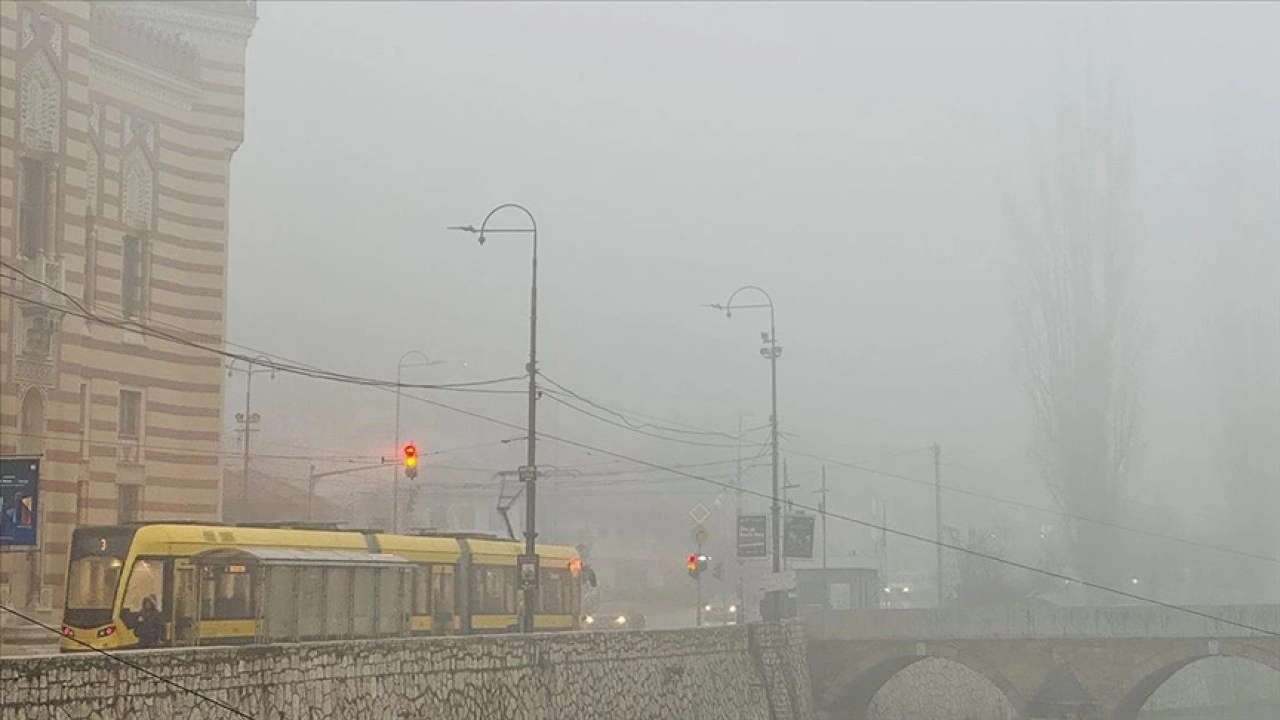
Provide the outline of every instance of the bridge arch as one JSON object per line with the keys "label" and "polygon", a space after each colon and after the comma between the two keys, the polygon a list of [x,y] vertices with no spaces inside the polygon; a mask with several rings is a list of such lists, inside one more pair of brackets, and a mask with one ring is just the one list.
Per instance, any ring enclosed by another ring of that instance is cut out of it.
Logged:
{"label": "bridge arch", "polygon": [[1117,720],[1136,720],[1143,707],[1156,690],[1180,670],[1197,661],[1213,657],[1240,658],[1253,661],[1280,673],[1280,653],[1243,640],[1224,640],[1191,642],[1155,656],[1142,663],[1133,673],[1130,687],[1106,716]]}
{"label": "bridge arch", "polygon": [[824,694],[820,716],[829,720],[867,720],[876,694],[898,674],[919,662],[932,659],[944,660],[962,666],[994,686],[1013,709],[1011,720],[1020,720],[1024,699],[1021,692],[996,668],[977,655],[962,652],[952,646],[930,646],[923,652],[878,654],[856,663],[841,673]]}

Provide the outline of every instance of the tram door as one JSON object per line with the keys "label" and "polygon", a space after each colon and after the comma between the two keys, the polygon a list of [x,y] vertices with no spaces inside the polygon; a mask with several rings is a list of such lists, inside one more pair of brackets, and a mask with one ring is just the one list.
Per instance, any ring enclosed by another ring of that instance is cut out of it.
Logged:
{"label": "tram door", "polygon": [[197,574],[195,569],[187,559],[177,559],[175,566],[173,613],[173,644],[177,646],[197,645],[198,621]]}

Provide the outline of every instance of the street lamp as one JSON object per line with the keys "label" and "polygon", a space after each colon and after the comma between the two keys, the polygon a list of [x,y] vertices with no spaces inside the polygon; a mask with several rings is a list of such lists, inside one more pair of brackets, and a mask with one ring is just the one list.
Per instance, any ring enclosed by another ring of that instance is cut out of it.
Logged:
{"label": "street lamp", "polygon": [[[251,398],[252,378],[255,373],[269,370],[271,379],[275,377],[274,363],[264,355],[259,355],[251,359],[233,358],[227,366],[228,378],[238,371],[246,375],[245,409],[243,413],[237,413],[235,417],[236,421],[243,426],[242,487],[241,500],[248,500],[250,452],[250,436],[252,431],[252,426],[260,420],[260,415],[251,411]],[[235,367],[238,359],[244,361],[245,367],[241,368]],[[254,365],[263,365],[260,369]]]}
{"label": "street lamp", "polygon": [[[527,633],[534,631],[534,610],[538,580],[538,563],[536,551],[536,495],[537,473],[536,457],[537,385],[537,225],[533,214],[525,207],[511,202],[493,208],[484,218],[479,229],[472,226],[452,226],[448,229],[477,234],[480,245],[485,243],[487,234],[512,233],[532,235],[532,249],[530,307],[529,358],[526,369],[528,377],[527,461],[519,474],[526,484],[525,554],[519,558],[519,577],[524,599],[520,617],[520,630]],[[529,228],[489,228],[488,223],[495,214],[508,208],[522,211],[531,223]]]}
{"label": "street lamp", "polygon": [[[727,317],[732,317],[732,310],[753,309],[769,309],[770,327],[768,333],[761,333],[763,345],[760,350],[761,355],[770,361],[771,379],[771,413],[770,417],[772,462],[771,521],[773,538],[772,567],[774,573],[781,572],[782,549],[781,544],[781,514],[779,492],[779,445],[777,395],[777,360],[782,352],[782,347],[778,345],[776,336],[774,303],[768,292],[758,286],[748,285],[739,288],[733,292],[725,303],[707,305],[715,309],[724,311]],[[763,296],[766,303],[746,304],[734,304],[735,299],[742,291],[753,291]]]}
{"label": "street lamp", "polygon": [[[441,361],[433,360],[424,353],[417,350],[410,350],[402,355],[397,365],[395,397],[394,434],[394,446],[398,460],[401,452],[401,439],[400,434],[401,426],[402,372],[405,367],[427,367],[442,364]],[[392,504],[392,534],[399,534],[399,484],[400,472],[399,467],[393,464]],[[414,356],[420,358],[420,362],[410,363],[405,362]]]}

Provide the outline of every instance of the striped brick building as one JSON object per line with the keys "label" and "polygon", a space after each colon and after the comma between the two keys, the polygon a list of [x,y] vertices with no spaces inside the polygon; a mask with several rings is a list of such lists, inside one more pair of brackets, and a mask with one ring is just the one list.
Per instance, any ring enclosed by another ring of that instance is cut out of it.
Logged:
{"label": "striped brick building", "polygon": [[[242,138],[244,53],[257,13],[252,1],[114,2],[0,2],[0,262],[0,456],[42,456],[36,546],[0,546],[0,601],[56,622],[63,597],[70,531],[75,525],[164,518],[218,519],[221,511],[220,437],[224,373],[222,358],[195,346],[221,347],[224,340],[230,162]],[[10,643],[17,629],[8,617]]]}

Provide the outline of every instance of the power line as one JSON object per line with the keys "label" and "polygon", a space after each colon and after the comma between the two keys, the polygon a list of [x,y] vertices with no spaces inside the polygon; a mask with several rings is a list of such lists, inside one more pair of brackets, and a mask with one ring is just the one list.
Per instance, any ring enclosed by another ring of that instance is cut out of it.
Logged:
{"label": "power line", "polygon": [[[74,306],[74,310],[6,290],[0,290],[0,294],[21,301],[102,324],[129,330],[221,356],[229,359],[267,366],[271,369],[286,373],[350,384],[405,389],[448,390],[463,392],[481,392],[495,394],[523,394],[525,391],[490,389],[479,387],[527,379],[527,374],[484,380],[442,384],[416,384],[390,381],[309,367],[273,360],[269,363],[260,363],[257,358],[229,352],[193,341],[133,320],[118,320],[100,315],[88,309],[79,299],[48,283],[33,277],[14,265],[0,260],[0,266],[7,268],[29,281],[58,294]],[[0,275],[16,282],[18,277]]]}
{"label": "power line", "polygon": [[[823,516],[837,519],[899,537],[909,539],[1052,578],[1078,584],[1085,587],[1195,616],[1269,636],[1280,637],[1278,632],[1217,616],[1197,609],[1163,601],[1136,593],[1056,572],[890,527],[799,503],[793,501],[792,506]],[[539,432],[540,437],[574,447],[596,452],[700,481],[728,490],[740,492],[771,501],[769,494],[743,488],[736,485],[689,473],[659,464],[561,437]],[[522,429],[514,424],[428,398],[412,396],[416,400],[444,409],[515,429]]]}
{"label": "power line", "polygon": [[[77,638],[70,639],[89,650],[97,653],[133,669],[149,677],[218,707],[237,717],[249,720],[254,720],[254,717],[232,706],[192,688],[186,686],[148,669],[117,654],[95,647]],[[0,609],[32,624],[62,637],[66,637],[56,628],[46,624],[38,619],[5,605],[0,605]]]}
{"label": "power line", "polygon": [[[725,432],[705,429],[689,425],[684,425],[685,429],[648,423],[634,423],[622,412],[609,407],[584,396],[567,387],[539,371],[538,375],[563,392],[590,406],[614,416],[633,429],[640,430],[646,428],[661,432],[702,436],[717,436],[732,440],[741,440],[749,433],[770,427],[766,425],[746,429],[738,435]],[[640,415],[640,413],[629,411],[634,415]]]}
{"label": "power line", "polygon": [[[1075,582],[1083,586],[1269,635],[1280,636],[1275,632],[1214,616],[1204,612],[1073,577],[900,530],[827,511],[821,511],[793,501],[793,506],[897,536],[915,540],[1064,581]],[[773,499],[763,493],[745,489],[737,485],[718,481],[583,443],[540,432],[540,437],[591,452],[596,452],[634,463],[665,471],[734,491],[766,499]],[[392,390],[396,388],[431,389],[447,389],[451,386],[431,385],[414,385],[381,381],[295,365],[284,366],[272,363],[275,369],[314,378]],[[420,396],[407,395],[411,399],[523,432],[521,426]],[[13,269],[23,276],[64,296],[83,311],[86,319],[117,326],[133,324],[98,317],[84,308],[77,299],[48,284],[30,277],[19,269],[0,261],[5,266]],[[227,357],[251,361],[248,357],[241,356],[161,333],[162,338]],[[77,314],[69,310],[1,290],[3,294],[57,311]],[[921,482],[915,479],[859,466],[855,468],[912,482]],[[500,383],[528,376],[517,376],[479,382],[474,384]],[[553,394],[548,395],[584,414],[590,414],[567,403]],[[836,465],[852,466],[846,462],[832,461]],[[805,453],[796,453],[817,459],[823,458]],[[985,496],[989,500],[1004,501],[993,496]],[[137,328],[150,329],[138,323]],[[1047,512],[1053,511],[1032,507]]]}
{"label": "power line", "polygon": [[579,407],[562,398],[558,393],[544,391],[547,396],[555,402],[586,416],[615,427],[644,436],[680,444],[699,447],[728,448],[736,448],[737,445],[722,443],[715,443],[674,438],[641,429],[624,422],[618,422]]}
{"label": "power line", "polygon": [[[1063,511],[1014,500],[970,489],[946,485],[942,489],[947,492],[951,492],[1023,509],[1032,510],[1061,517],[1150,537],[1268,562],[1280,565],[1280,559],[1270,556],[1147,530],[1090,517],[1077,515]],[[901,474],[794,450],[790,450],[794,454],[827,463],[933,488],[933,482]]]}

